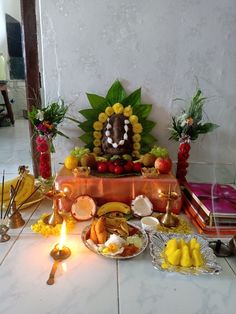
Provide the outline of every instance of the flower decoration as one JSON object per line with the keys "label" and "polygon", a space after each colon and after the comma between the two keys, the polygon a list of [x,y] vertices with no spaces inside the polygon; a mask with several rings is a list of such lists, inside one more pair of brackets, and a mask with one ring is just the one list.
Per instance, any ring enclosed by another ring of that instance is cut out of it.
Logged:
{"label": "flower decoration", "polygon": [[[78,111],[86,120],[82,122],[79,122],[79,126],[85,133],[80,136],[80,139],[86,144],[85,146],[98,155],[104,154],[104,138],[106,138],[107,145],[115,151],[124,147],[131,138],[131,152],[134,157],[139,157],[140,153],[147,153],[156,141],[156,138],[149,133],[154,127],[157,124],[147,118],[152,108],[152,104],[141,104],[141,87],[127,96],[122,84],[117,80],[112,85],[108,91],[106,97],[88,93],[87,95],[91,108]],[[113,135],[114,131],[114,116],[118,116],[121,120],[122,127],[119,136],[115,138]]]}
{"label": "flower decoration", "polygon": [[218,125],[209,122],[205,123],[202,123],[203,115],[203,108],[206,98],[207,97],[202,97],[202,93],[201,90],[197,90],[196,94],[192,98],[189,106],[187,109],[183,110],[181,115],[176,117],[172,117],[172,126],[173,127],[169,128],[171,134],[170,139],[175,139],[173,140],[179,141],[178,156],[176,176],[179,181],[181,185],[186,182],[186,178],[188,165],[188,160],[191,147],[190,142],[197,139],[199,135],[213,131]]}
{"label": "flower decoration", "polygon": [[38,135],[46,136],[52,138],[53,138],[58,134],[68,138],[68,137],[57,129],[58,125],[62,122],[68,109],[68,107],[64,105],[64,101],[60,99],[59,98],[58,102],[54,102],[47,106],[47,107],[40,109],[33,107],[32,111],[28,112],[28,116],[36,131]]}
{"label": "flower decoration", "polygon": [[37,134],[36,141],[36,148],[40,155],[39,158],[39,170],[40,176],[44,179],[48,180],[52,175],[51,159],[50,152],[55,152],[52,140],[58,134],[68,138],[68,137],[57,129],[58,125],[62,122],[68,109],[68,108],[60,98],[59,101],[55,102],[44,108],[40,109],[33,107],[32,111],[27,114],[29,118],[34,127]]}
{"label": "flower decoration", "polygon": [[[172,119],[172,126],[173,127],[169,128],[171,134],[170,139],[173,139],[177,141],[187,138],[192,141],[197,139],[200,134],[205,134],[212,131],[218,127],[218,125],[213,123],[208,122],[206,123],[202,123],[203,115],[203,108],[205,101],[207,98],[202,96],[202,92],[199,88],[196,93],[191,100],[189,107],[187,109],[183,109],[181,114],[177,117],[173,116]],[[178,100],[180,99],[175,99]]]}

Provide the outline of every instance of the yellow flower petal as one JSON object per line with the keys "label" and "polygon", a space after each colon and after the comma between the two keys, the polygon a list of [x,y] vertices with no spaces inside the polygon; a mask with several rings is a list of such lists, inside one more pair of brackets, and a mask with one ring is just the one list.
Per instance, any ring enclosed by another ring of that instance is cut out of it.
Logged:
{"label": "yellow flower petal", "polygon": [[141,141],[141,135],[139,134],[135,134],[132,138],[134,143],[137,143]]}
{"label": "yellow flower petal", "polygon": [[133,124],[138,123],[138,116],[134,115],[131,115],[129,118],[129,119],[132,125]]}
{"label": "yellow flower petal", "polygon": [[102,113],[99,114],[98,119],[100,122],[104,123],[107,119],[108,118],[107,114],[102,112]]}
{"label": "yellow flower petal", "polygon": [[140,156],[140,152],[136,150],[135,149],[132,153],[132,156],[135,157],[139,158]]}
{"label": "yellow flower petal", "polygon": [[107,116],[111,116],[114,112],[113,108],[110,106],[108,106],[107,108],[106,106],[105,113]]}
{"label": "yellow flower petal", "polygon": [[112,106],[112,107],[115,113],[118,114],[122,114],[124,109],[123,105],[119,103],[117,103]]}
{"label": "yellow flower petal", "polygon": [[139,151],[141,147],[140,143],[135,143],[133,144],[133,148],[135,151]]}
{"label": "yellow flower petal", "polygon": [[103,124],[99,121],[97,121],[93,123],[93,126],[94,130],[99,131],[101,131],[103,128]]}
{"label": "yellow flower petal", "polygon": [[130,117],[132,114],[132,108],[129,104],[129,106],[125,107],[123,113],[125,117]]}
{"label": "yellow flower petal", "polygon": [[94,138],[97,139],[101,139],[102,135],[103,134],[99,131],[94,131],[93,134]]}
{"label": "yellow flower petal", "polygon": [[94,146],[93,151],[96,155],[100,155],[101,153],[101,148],[99,147],[95,147]]}
{"label": "yellow flower petal", "polygon": [[137,123],[133,124],[133,132],[136,133],[141,133],[143,129],[141,124],[140,123]]}
{"label": "yellow flower petal", "polygon": [[95,139],[93,142],[94,146],[98,147],[101,146],[101,140],[99,139]]}

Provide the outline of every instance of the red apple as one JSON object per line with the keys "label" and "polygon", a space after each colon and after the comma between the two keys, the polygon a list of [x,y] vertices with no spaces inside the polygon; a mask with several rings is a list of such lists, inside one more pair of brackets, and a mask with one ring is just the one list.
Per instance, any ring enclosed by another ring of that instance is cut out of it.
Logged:
{"label": "red apple", "polygon": [[103,173],[107,172],[108,167],[107,162],[98,162],[97,164],[97,168],[98,172]]}
{"label": "red apple", "polygon": [[118,175],[123,173],[123,167],[119,165],[117,165],[116,167],[115,165],[114,172],[114,173]]}
{"label": "red apple", "polygon": [[159,157],[155,160],[155,164],[154,165],[157,170],[162,174],[167,174],[171,171],[172,165],[172,161],[169,157],[163,158]]}
{"label": "red apple", "polygon": [[141,162],[134,162],[133,165],[133,171],[136,172],[141,172],[142,165]]}
{"label": "red apple", "polygon": [[128,173],[133,171],[133,162],[129,160],[129,162],[128,160],[124,166],[123,165],[125,172],[127,172]]}

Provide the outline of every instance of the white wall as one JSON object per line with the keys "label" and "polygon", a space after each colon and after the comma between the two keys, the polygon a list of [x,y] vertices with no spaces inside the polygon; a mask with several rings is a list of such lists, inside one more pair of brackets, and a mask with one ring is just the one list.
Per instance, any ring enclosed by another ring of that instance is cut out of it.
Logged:
{"label": "white wall", "polygon": [[[234,163],[236,159],[236,142],[234,134],[236,129],[236,16],[236,0],[230,0],[130,0],[67,0],[69,1],[39,0],[43,51],[44,85],[47,102],[61,95],[68,102],[74,102],[70,109],[71,114],[78,118],[78,110],[89,106],[84,92],[91,92],[104,95],[115,78],[119,78],[129,92],[142,86],[143,103],[153,103],[153,110],[150,117],[158,123],[153,132],[159,139],[159,145],[169,147],[172,159],[176,159],[177,143],[168,141],[169,134],[167,128],[170,122],[171,114],[180,110],[182,104],[172,102],[173,98],[179,97],[186,98],[194,93],[197,85],[195,77],[197,77],[201,88],[210,99],[205,109],[210,120],[222,126],[216,131],[200,138],[192,145],[191,159],[195,161],[225,162]],[[57,137],[57,150],[61,152],[57,159],[62,162],[64,157],[75,144],[79,144],[77,137],[82,133],[74,124],[68,122],[63,124],[63,131],[71,136],[71,142]],[[224,177],[235,173],[235,169],[226,174],[220,167]],[[199,177],[199,170],[194,170],[193,176]],[[210,175],[214,174],[215,168],[210,167]]]}

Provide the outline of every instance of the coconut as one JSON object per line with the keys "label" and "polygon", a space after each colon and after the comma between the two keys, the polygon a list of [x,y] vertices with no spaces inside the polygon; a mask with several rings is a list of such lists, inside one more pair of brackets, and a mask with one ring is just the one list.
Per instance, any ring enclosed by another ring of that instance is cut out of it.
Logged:
{"label": "coconut", "polygon": [[134,200],[133,198],[131,205],[131,209],[133,213],[134,216],[138,217],[142,217],[149,216],[152,214],[153,210],[153,205],[149,199],[149,198],[143,195],[138,195]]}
{"label": "coconut", "polygon": [[96,210],[96,205],[94,201],[91,197],[87,196],[79,196],[75,201],[72,206],[71,209],[71,213],[72,215],[76,220],[83,221],[91,219],[95,214]]}

